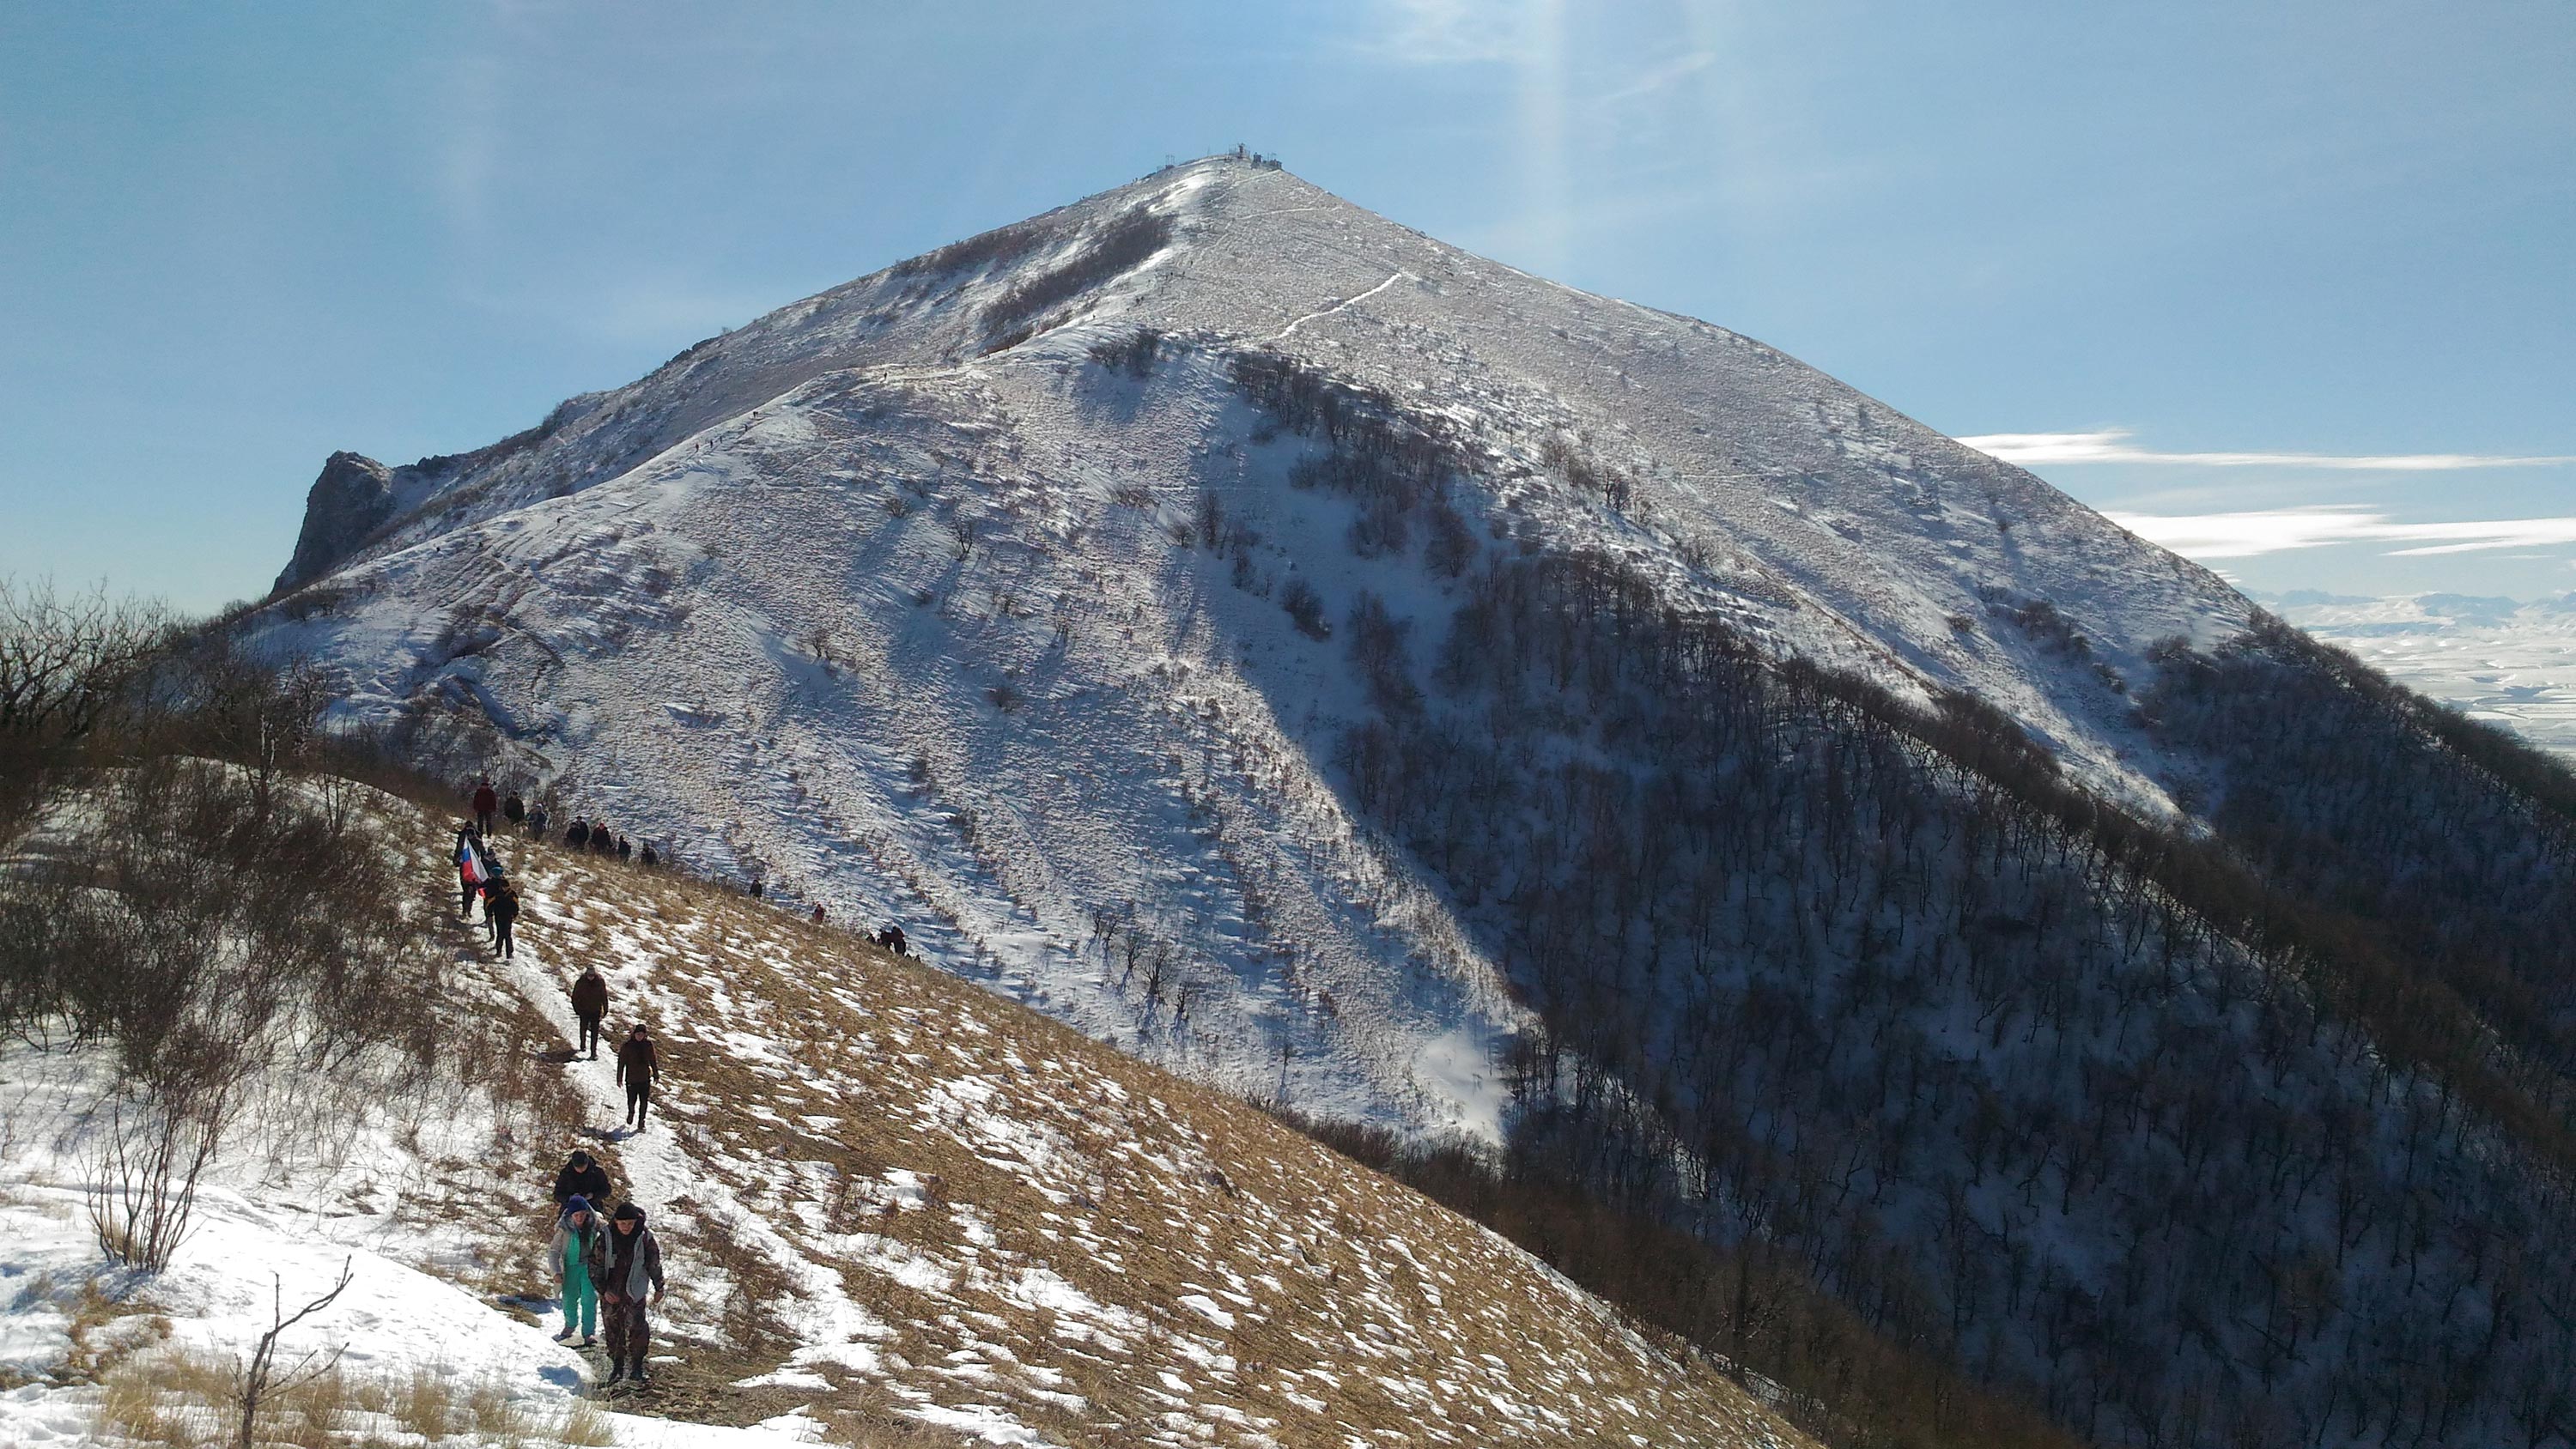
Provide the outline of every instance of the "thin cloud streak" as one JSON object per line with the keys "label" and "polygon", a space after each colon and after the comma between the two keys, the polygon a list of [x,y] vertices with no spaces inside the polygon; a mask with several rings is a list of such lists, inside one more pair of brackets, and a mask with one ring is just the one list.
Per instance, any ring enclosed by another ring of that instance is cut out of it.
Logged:
{"label": "thin cloud streak", "polygon": [[1527,64],[1544,43],[1528,0],[1380,0],[1371,10],[1375,21],[1370,33],[1353,46],[1360,52],[1389,62],[1418,65]]}
{"label": "thin cloud streak", "polygon": [[2170,452],[2140,447],[2128,441],[2134,434],[2122,428],[2086,432],[2014,433],[1962,437],[1958,441],[2015,465],[2110,463],[2139,463],[2223,467],[2261,466],[2356,471],[2448,471],[2501,467],[2547,466],[2576,463],[2576,456],[2525,456],[2457,454],[2344,455],[2270,451]]}
{"label": "thin cloud streak", "polygon": [[2347,506],[2184,515],[2163,515],[2111,512],[2104,516],[2129,531],[2181,554],[2201,560],[2251,557],[2302,549],[2364,543],[2410,543],[2418,546],[2389,550],[2389,557],[2409,557],[2576,544],[2576,517],[2400,523],[2381,513]]}

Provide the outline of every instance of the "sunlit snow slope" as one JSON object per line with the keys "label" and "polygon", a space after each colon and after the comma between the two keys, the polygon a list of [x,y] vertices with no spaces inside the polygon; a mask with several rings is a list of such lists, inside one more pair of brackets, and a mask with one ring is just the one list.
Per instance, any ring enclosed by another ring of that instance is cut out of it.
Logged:
{"label": "sunlit snow slope", "polygon": [[[1269,355],[1379,393],[1476,463],[1448,494],[1467,559],[1589,547],[1626,556],[1685,610],[1718,612],[1770,646],[1872,674],[1906,693],[1965,688],[2009,710],[2088,781],[2151,812],[2167,808],[2123,695],[2153,640],[2233,635],[2247,605],[2216,577],[2119,529],[2029,475],[1946,438],[1765,346],[1708,324],[1578,292],[1457,251],[1258,163],[1223,158],[1186,165],[818,295],[697,346],[635,385],[566,402],[541,427],[480,452],[387,471],[343,455],[323,477],[285,593],[253,626],[351,672],[353,718],[425,712],[489,720],[517,759],[556,780],[565,803],[849,918],[899,920],[930,957],[1105,1038],[1203,1077],[1316,1107],[1491,1135],[1500,1097],[1490,1063],[1520,1019],[1501,967],[1408,862],[1349,816],[1334,755],[1365,704],[1338,625],[1363,589],[1411,624],[1400,667],[1426,673],[1459,583],[1408,546],[1354,546],[1355,504],[1287,477],[1325,445],[1258,411],[1234,382],[1244,356]],[[1135,367],[1092,355],[1148,327],[1164,339]],[[1323,606],[1302,631],[1283,606],[1303,584]]]}

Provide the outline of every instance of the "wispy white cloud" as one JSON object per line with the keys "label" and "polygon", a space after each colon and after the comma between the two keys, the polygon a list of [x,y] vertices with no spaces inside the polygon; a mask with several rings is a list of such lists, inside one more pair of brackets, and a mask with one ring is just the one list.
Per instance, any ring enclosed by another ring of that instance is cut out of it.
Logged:
{"label": "wispy white cloud", "polygon": [[2106,463],[2140,463],[2227,467],[2262,466],[2359,471],[2445,471],[2500,467],[2540,466],[2576,463],[2576,456],[2525,456],[2441,453],[2433,454],[2351,455],[2272,451],[2176,452],[2143,448],[2129,441],[2135,435],[2121,428],[2084,432],[2016,433],[1963,437],[1959,441],[2002,460],[2020,465]]}
{"label": "wispy white cloud", "polygon": [[1360,50],[1382,59],[1418,64],[1528,63],[1545,42],[1530,0],[1376,0],[1370,31],[1358,40]]}
{"label": "wispy white cloud", "polygon": [[2384,513],[2347,506],[2179,515],[2112,512],[2105,515],[2129,531],[2195,559],[2243,558],[2301,549],[2350,544],[2405,543],[2416,546],[2388,550],[2390,556],[2422,556],[2576,544],[2576,517],[2430,522],[2396,522]]}
{"label": "wispy white cloud", "polygon": [[1603,93],[1597,99],[1597,104],[1605,106],[1650,97],[1709,70],[1721,60],[1719,53],[1711,48],[1691,51],[1651,67],[1626,83]]}

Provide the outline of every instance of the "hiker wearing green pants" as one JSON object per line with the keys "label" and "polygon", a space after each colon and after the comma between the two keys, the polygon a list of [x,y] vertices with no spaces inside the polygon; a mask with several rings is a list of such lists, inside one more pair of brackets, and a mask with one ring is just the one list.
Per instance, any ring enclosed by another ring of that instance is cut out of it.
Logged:
{"label": "hiker wearing green pants", "polygon": [[550,1253],[561,1283],[561,1300],[565,1322],[557,1341],[569,1341],[578,1331],[582,1348],[594,1344],[599,1300],[595,1284],[605,1273],[605,1236],[586,1197],[575,1195],[566,1201],[550,1243]]}

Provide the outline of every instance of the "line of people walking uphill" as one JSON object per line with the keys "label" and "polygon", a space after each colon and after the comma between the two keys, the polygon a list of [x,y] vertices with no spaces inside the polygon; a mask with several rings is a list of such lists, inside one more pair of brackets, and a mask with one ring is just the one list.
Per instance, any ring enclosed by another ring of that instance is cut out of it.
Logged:
{"label": "line of people walking uphill", "polygon": [[[546,1248],[565,1322],[555,1339],[587,1349],[598,1345],[603,1325],[611,1371],[602,1385],[649,1386],[650,1309],[662,1303],[666,1288],[661,1249],[643,1208],[629,1199],[602,1215],[612,1189],[605,1168],[586,1151],[575,1151],[556,1176],[552,1196],[556,1212]],[[486,780],[473,792],[474,820],[457,828],[454,846],[460,913],[469,922],[480,899],[494,954],[513,958],[520,900],[490,839],[496,813],[542,839],[546,824],[542,806],[531,813],[515,793],[502,803]],[[655,1044],[646,1025],[637,1022],[616,1049],[616,1083],[625,1091],[627,1128],[643,1131],[660,1070]],[[609,1001],[608,983],[595,964],[587,964],[568,990],[580,1037],[575,1056],[597,1061]],[[576,823],[567,845],[616,852],[623,859],[630,848],[605,826]],[[648,843],[645,864],[658,863]]]}
{"label": "line of people walking uphill", "polygon": [[[575,1150],[557,1175],[552,1195],[557,1208],[556,1226],[549,1242],[550,1261],[559,1281],[564,1324],[557,1341],[580,1340],[579,1347],[593,1347],[603,1318],[612,1372],[603,1384],[648,1386],[649,1307],[660,1304],[665,1290],[661,1250],[640,1206],[625,1200],[601,1222],[600,1207],[612,1192],[605,1168],[586,1151]],[[616,1049],[616,1081],[626,1091],[628,1128],[643,1131],[658,1067],[654,1043],[646,1026],[638,1021]],[[597,1060],[609,1001],[607,981],[595,964],[586,964],[567,991],[579,1031],[576,1059]]]}
{"label": "line of people walking uphill", "polygon": [[[487,839],[495,832],[497,820],[506,820],[512,829],[537,839],[546,839],[554,823],[543,801],[530,805],[516,790],[501,795],[488,777],[479,779],[469,792],[476,838]],[[586,820],[576,816],[561,835],[565,846],[599,855],[614,855],[621,861],[637,860],[647,867],[659,866],[663,857],[649,839],[639,849],[627,836],[613,830],[605,820]]]}
{"label": "line of people walking uphill", "polygon": [[[626,1093],[625,1125],[638,1133],[645,1127],[659,1066],[655,1044],[646,1025],[637,1021],[615,1051],[615,1081]],[[608,1002],[607,983],[595,964],[586,964],[567,991],[578,1029],[576,1057],[597,1061]]]}

